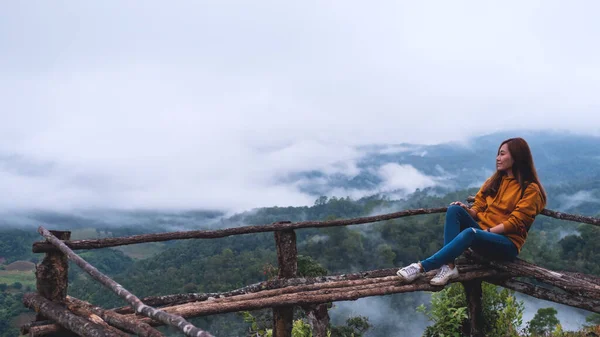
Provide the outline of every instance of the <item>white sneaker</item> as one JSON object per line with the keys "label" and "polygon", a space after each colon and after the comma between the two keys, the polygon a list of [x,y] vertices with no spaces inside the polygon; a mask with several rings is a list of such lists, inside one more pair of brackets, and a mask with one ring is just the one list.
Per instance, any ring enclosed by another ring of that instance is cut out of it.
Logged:
{"label": "white sneaker", "polygon": [[447,265],[443,265],[439,270],[437,274],[431,279],[430,283],[431,285],[442,286],[447,284],[450,280],[458,278],[459,274],[458,269],[455,265],[455,269],[452,269]]}
{"label": "white sneaker", "polygon": [[412,282],[419,277],[423,276],[425,273],[421,271],[421,266],[417,263],[413,263],[408,266],[404,267],[399,270],[398,270],[396,274],[405,281],[408,282]]}

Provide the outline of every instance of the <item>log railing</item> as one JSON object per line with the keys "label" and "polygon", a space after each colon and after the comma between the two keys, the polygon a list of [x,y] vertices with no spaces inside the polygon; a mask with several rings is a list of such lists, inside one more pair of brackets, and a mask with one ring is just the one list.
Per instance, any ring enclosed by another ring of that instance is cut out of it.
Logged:
{"label": "log railing", "polygon": [[[143,336],[159,337],[163,335],[150,326],[169,324],[179,329],[187,336],[207,337],[211,335],[187,322],[184,318],[273,307],[273,332],[276,337],[291,337],[294,306],[301,306],[307,313],[315,337],[325,336],[329,320],[325,303],[336,301],[354,300],[363,297],[415,291],[438,291],[444,288],[430,285],[428,281],[435,272],[430,272],[427,277],[411,284],[402,284],[395,275],[396,268],[334,276],[311,278],[296,278],[297,264],[296,229],[333,227],[364,224],[423,214],[444,213],[447,207],[428,209],[416,209],[374,216],[330,221],[277,222],[272,224],[238,227],[219,230],[205,230],[138,235],[126,237],[91,240],[69,240],[69,232],[50,232],[41,227],[39,231],[48,241],[33,243],[33,252],[46,253],[46,257],[36,270],[38,294],[25,294],[24,304],[38,312],[38,321],[48,319],[59,324],[46,321],[28,323],[22,327],[22,333],[32,336],[65,334],[64,328],[81,336],[122,336],[125,332]],[[185,239],[206,239],[263,232],[275,232],[279,271],[278,278],[225,293],[205,294],[181,294],[139,299],[131,293],[79,257],[73,250],[102,248],[141,243]],[[600,279],[595,277],[559,273],[519,260],[512,262],[487,261],[473,254],[459,264],[461,275],[457,282],[462,282],[466,292],[472,337],[481,335],[481,280],[536,297],[600,313]],[[93,277],[132,305],[112,310],[103,309],[66,295],[67,258],[73,261]],[[600,226],[600,219],[563,213],[544,209],[541,214],[555,218]],[[516,282],[513,277],[530,277],[551,285],[560,290],[547,289],[520,280]],[[133,312],[147,317],[141,318]]]}

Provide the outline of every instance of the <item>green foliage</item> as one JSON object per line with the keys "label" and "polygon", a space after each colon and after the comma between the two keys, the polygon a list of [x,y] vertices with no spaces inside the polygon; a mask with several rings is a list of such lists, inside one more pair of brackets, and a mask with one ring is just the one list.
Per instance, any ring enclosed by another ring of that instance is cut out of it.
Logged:
{"label": "green foliage", "polygon": [[600,314],[596,313],[593,313],[586,317],[586,326],[590,327],[599,326],[600,326]]}
{"label": "green foliage", "polygon": [[[347,319],[346,325],[340,326],[331,326],[327,332],[327,337],[362,337],[371,327],[366,317],[357,316]],[[249,312],[242,312],[243,320],[249,325],[246,336],[251,337],[272,337],[273,333],[269,323],[271,323],[262,321],[253,314]],[[292,333],[292,337],[312,337],[312,330],[309,324],[303,319],[297,319],[293,321]]]}
{"label": "green foliage", "polygon": [[19,331],[18,327],[14,326],[12,322],[16,316],[29,310],[23,306],[22,301],[23,292],[14,292],[2,291],[0,294],[0,337],[19,336]]}
{"label": "green foliage", "polygon": [[567,270],[576,271],[596,275],[600,275],[600,264],[596,261],[600,261],[600,228],[585,224],[581,224],[578,229],[579,233],[564,237],[559,243],[561,247],[561,257],[564,261],[565,266]]}
{"label": "green foliage", "polygon": [[356,317],[351,317],[346,320],[346,325],[340,326],[330,326],[330,337],[362,337],[372,326],[369,322],[368,317],[358,316]]}
{"label": "green foliage", "polygon": [[555,308],[550,307],[548,308],[543,308],[539,309],[531,321],[527,324],[527,330],[531,335],[532,337],[545,336],[549,336],[557,327],[561,323],[556,316],[557,312]]}
{"label": "green foliage", "polygon": [[[467,305],[463,287],[455,282],[440,292],[433,294],[429,309],[424,305],[418,306],[417,311],[426,315],[433,325],[426,328],[424,336],[461,336],[464,332],[467,323]],[[523,303],[516,300],[512,291],[498,288],[490,284],[482,283],[482,300],[484,335],[492,337],[518,336],[518,329],[522,322],[522,316],[524,309]]]}
{"label": "green foliage", "polygon": [[315,260],[309,256],[299,255],[297,257],[297,264],[298,268],[297,272],[298,276],[303,277],[311,277],[324,276],[328,274],[327,269],[322,266]]}
{"label": "green foliage", "polygon": [[29,230],[13,229],[0,229],[0,248],[0,258],[6,259],[5,264],[9,264],[15,261],[22,260],[29,260],[34,259],[36,262],[39,258],[39,255],[33,254],[31,250],[31,247],[34,242],[41,238],[33,228]]}
{"label": "green foliage", "polygon": [[428,309],[423,305],[417,307],[417,311],[426,315],[433,325],[426,328],[423,336],[429,337],[440,336],[447,336],[460,337],[462,334],[462,326],[467,318],[467,310],[465,302],[465,297],[456,284],[454,284],[439,292],[434,294],[431,299],[430,308]]}
{"label": "green foliage", "polygon": [[[142,260],[134,260],[115,249],[107,249],[79,252],[87,260],[140,297],[189,292],[213,292],[226,291],[269,279],[277,273],[276,253],[272,232],[208,240],[190,240],[164,243],[160,253]],[[311,228],[296,231],[298,246],[298,274],[302,276],[315,276],[403,266],[436,252],[442,245],[444,214],[432,214],[398,219],[369,225],[319,229]],[[283,220],[293,221],[344,218],[363,216],[371,212],[382,213],[411,208],[438,207],[474,194],[474,190],[457,191],[442,197],[432,196],[429,190],[415,192],[408,200],[392,202],[375,196],[355,201],[348,198],[319,198],[312,207],[271,207],[240,214],[222,221],[222,227],[265,224]],[[600,231],[592,226],[575,224],[538,216],[520,257],[545,267],[557,270],[571,270],[599,274]],[[484,284],[483,306],[487,329],[486,336],[517,336],[516,329],[521,324],[523,305],[514,299],[511,292]],[[105,307],[121,306],[124,302],[71,265],[69,294]],[[13,231],[0,233],[0,256],[6,257],[8,262],[19,260],[37,260],[41,255],[31,255],[31,244],[40,238],[35,231]],[[449,302],[435,317],[451,317],[449,326],[463,328],[457,321],[465,325],[464,295],[460,286],[450,286],[451,291],[442,302]],[[232,335],[241,335],[243,321],[237,315],[211,316],[196,319],[204,328],[212,332],[224,331]],[[24,288],[33,286],[34,273],[22,274],[0,271],[0,289],[11,294],[17,290],[8,286],[20,281]],[[398,308],[390,315],[398,315],[424,301],[416,293],[385,297],[391,308]],[[160,221],[152,228],[118,228],[102,230],[101,236],[128,235],[160,231]],[[339,336],[361,335],[365,328],[356,322],[348,323],[342,327],[331,327],[332,335]],[[368,333],[373,336],[396,335],[410,335],[408,330],[399,332],[391,319],[388,327],[384,321]],[[18,306],[0,306],[3,321],[9,322],[24,309],[18,296]],[[556,188],[548,190],[554,195],[576,192]],[[429,305],[422,313],[430,314],[433,306]],[[420,314],[410,310],[409,320]],[[432,327],[427,328],[431,335],[435,325],[432,319]],[[565,232],[573,234],[560,239]],[[270,323],[268,318],[264,327],[265,331]],[[270,311],[265,311],[264,316],[270,315]]]}

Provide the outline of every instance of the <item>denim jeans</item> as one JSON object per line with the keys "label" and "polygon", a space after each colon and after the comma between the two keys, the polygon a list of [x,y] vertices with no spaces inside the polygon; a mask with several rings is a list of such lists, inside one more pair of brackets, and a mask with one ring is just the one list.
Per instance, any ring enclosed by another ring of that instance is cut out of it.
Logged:
{"label": "denim jeans", "polygon": [[518,254],[517,248],[505,235],[492,233],[482,230],[476,221],[470,216],[466,210],[457,205],[451,205],[448,209],[446,215],[444,229],[444,247],[430,257],[420,262],[424,270],[428,271],[439,268],[443,265],[452,262],[468,248],[470,247],[478,253],[494,259],[505,260],[513,260]]}

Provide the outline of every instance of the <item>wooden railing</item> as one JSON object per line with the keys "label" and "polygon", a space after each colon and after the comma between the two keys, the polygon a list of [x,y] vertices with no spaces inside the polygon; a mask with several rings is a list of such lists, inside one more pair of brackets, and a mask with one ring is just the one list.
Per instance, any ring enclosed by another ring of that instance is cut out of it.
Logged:
{"label": "wooden railing", "polygon": [[[367,297],[414,291],[438,291],[444,288],[430,285],[428,281],[434,274],[411,284],[403,284],[395,275],[396,268],[317,278],[297,278],[296,229],[319,228],[365,224],[423,214],[445,213],[448,208],[416,209],[381,215],[350,219],[326,221],[281,222],[255,226],[247,226],[215,230],[205,230],[138,235],[125,237],[88,240],[69,240],[70,232],[48,231],[41,226],[38,232],[48,240],[33,244],[33,252],[46,254],[36,273],[37,292],[24,295],[24,304],[38,312],[37,321],[23,326],[22,333],[37,336],[69,331],[81,336],[124,336],[125,332],[154,337],[163,335],[151,326],[163,324],[174,326],[188,336],[209,337],[209,333],[194,326],[183,318],[221,313],[273,307],[273,336],[286,337],[291,335],[294,306],[301,306],[308,314],[315,337],[325,336],[329,320],[325,303]],[[79,257],[73,250],[112,247],[140,243],[187,239],[207,239],[263,232],[274,232],[279,268],[278,279],[249,286],[231,292],[216,294],[181,294],[140,299]],[[512,262],[493,262],[472,254],[458,264],[462,276],[456,281],[462,282],[466,292],[472,336],[481,336],[481,284],[482,280],[540,298],[600,313],[600,279],[593,276],[554,272],[519,260]],[[67,296],[67,259],[71,260],[94,278],[128,302],[132,306],[111,310],[103,309]],[[600,219],[557,212],[544,209],[541,214],[555,218],[600,226]],[[521,276],[532,277],[562,290],[556,291],[513,279]]]}

